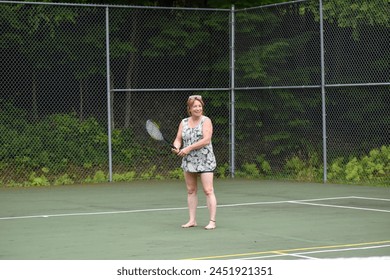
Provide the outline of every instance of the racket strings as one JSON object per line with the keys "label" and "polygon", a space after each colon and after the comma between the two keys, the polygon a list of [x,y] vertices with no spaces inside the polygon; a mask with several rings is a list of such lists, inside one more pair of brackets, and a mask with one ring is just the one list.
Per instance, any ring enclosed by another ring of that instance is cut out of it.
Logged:
{"label": "racket strings", "polygon": [[149,120],[146,124],[146,129],[149,134],[153,139],[157,140],[162,141],[164,140],[163,136],[161,132],[156,124]]}

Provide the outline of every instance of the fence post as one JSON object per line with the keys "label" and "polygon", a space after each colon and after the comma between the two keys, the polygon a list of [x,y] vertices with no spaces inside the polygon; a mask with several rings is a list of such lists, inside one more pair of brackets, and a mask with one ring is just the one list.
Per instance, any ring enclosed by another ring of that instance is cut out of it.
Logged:
{"label": "fence post", "polygon": [[107,82],[106,80],[107,88],[107,115],[108,121],[107,125],[108,131],[108,151],[109,171],[109,182],[112,182],[112,146],[111,139],[112,135],[111,128],[111,94],[110,73],[110,51],[109,30],[109,8],[107,5],[106,10],[106,63],[106,76]]}
{"label": "fence post", "polygon": [[325,79],[325,72],[324,49],[324,40],[323,17],[323,4],[322,0],[319,0],[320,27],[320,33],[321,55],[321,84],[322,106],[322,119],[323,141],[323,183],[327,183],[327,144],[326,123],[326,102]]}
{"label": "fence post", "polygon": [[230,162],[230,174],[231,178],[235,178],[235,41],[235,7],[233,4],[231,7],[231,12],[230,16],[231,20],[230,25],[230,158],[229,156]]}

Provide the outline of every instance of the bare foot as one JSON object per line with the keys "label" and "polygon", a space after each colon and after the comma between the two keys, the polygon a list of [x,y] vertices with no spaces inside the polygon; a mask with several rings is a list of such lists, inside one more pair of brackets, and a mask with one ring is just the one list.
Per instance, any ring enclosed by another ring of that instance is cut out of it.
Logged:
{"label": "bare foot", "polygon": [[210,220],[209,223],[205,228],[207,230],[211,230],[216,228],[216,221],[212,220]]}
{"label": "bare foot", "polygon": [[197,226],[196,222],[189,222],[187,223],[182,225],[181,227],[184,228],[196,227]]}

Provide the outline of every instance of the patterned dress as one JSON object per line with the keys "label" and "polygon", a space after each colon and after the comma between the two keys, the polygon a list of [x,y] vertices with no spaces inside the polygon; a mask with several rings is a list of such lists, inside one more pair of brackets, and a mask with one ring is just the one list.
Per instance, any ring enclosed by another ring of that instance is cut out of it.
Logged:
{"label": "patterned dress", "polygon": [[[215,156],[213,152],[213,148],[211,143],[197,150],[192,150],[187,156],[183,157],[181,166],[184,171],[189,172],[194,172],[198,173],[207,172],[212,172],[216,167],[216,161]],[[191,129],[188,124],[190,118],[182,119],[183,124],[182,137],[183,143],[183,147],[186,147],[198,141],[203,138],[203,127],[204,121],[208,118],[203,115],[201,120],[197,126]]]}

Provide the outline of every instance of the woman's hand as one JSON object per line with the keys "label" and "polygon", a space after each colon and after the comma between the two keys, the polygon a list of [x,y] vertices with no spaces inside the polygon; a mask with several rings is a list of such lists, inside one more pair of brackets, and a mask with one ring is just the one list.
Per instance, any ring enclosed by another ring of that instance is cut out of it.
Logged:
{"label": "woman's hand", "polygon": [[178,151],[177,155],[183,157],[185,157],[190,151],[188,147],[184,148]]}
{"label": "woman's hand", "polygon": [[179,148],[171,148],[172,153],[177,154],[181,151],[180,150]]}

